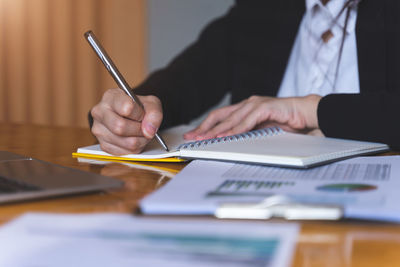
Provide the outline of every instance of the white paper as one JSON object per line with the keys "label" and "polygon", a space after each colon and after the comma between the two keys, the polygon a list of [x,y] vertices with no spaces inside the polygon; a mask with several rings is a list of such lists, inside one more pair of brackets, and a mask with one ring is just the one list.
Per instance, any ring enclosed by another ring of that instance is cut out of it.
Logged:
{"label": "white paper", "polygon": [[28,214],[1,228],[0,233],[0,266],[15,267],[45,267],[116,266],[121,267],[130,266],[165,266],[189,266],[193,267],[202,266],[212,267],[217,266],[289,266],[299,228],[297,224],[269,224],[257,222],[230,222],[211,220],[184,220],[135,218],[129,215],[118,214],[70,215]]}
{"label": "white paper", "polygon": [[[166,152],[157,141],[158,140],[154,139],[148,144],[143,152],[139,154],[131,154],[120,156],[118,157],[125,158],[136,158],[149,159],[160,158],[175,157],[180,156],[180,153],[176,150],[178,146],[189,141],[184,139],[183,134],[195,128],[191,125],[180,125],[182,126],[173,127],[169,129],[162,132],[162,137],[166,144],[168,145],[170,152]],[[101,150],[100,145],[99,144],[78,148],[77,152],[79,153],[99,155],[108,156],[114,156]]]}
{"label": "white paper", "polygon": [[270,196],[277,195],[284,195],[289,197],[293,202],[319,204],[331,204],[343,206],[346,217],[384,220],[400,222],[400,196],[398,192],[400,187],[400,156],[388,156],[384,157],[360,157],[306,170],[281,168],[254,165],[204,161],[194,161],[187,166],[173,179],[158,191],[141,201],[141,208],[145,213],[156,214],[214,214],[217,207],[223,203],[252,202],[259,202]]}
{"label": "white paper", "polygon": [[[223,138],[218,138],[207,140],[192,142],[183,139],[183,134],[193,128],[189,125],[183,125],[174,127],[162,132],[163,137],[171,152],[165,152],[155,140],[149,143],[141,154],[132,154],[119,156],[118,159],[158,159],[172,157],[180,157],[184,159],[196,159],[221,160],[235,162],[254,163],[281,166],[304,167],[308,167],[357,155],[363,155],[371,153],[375,153],[388,150],[388,146],[383,144],[331,138],[319,137],[285,132],[278,128],[268,128]],[[78,148],[77,153],[105,156],[108,157],[115,157],[101,150],[99,144],[90,146]]]}

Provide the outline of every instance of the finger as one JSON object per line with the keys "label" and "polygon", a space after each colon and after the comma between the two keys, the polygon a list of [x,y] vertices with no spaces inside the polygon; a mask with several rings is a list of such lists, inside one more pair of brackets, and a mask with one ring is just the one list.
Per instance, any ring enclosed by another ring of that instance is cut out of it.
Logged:
{"label": "finger", "polygon": [[195,140],[198,135],[200,134],[200,130],[199,127],[196,127],[196,128],[186,133],[184,133],[184,139],[189,140]]}
{"label": "finger", "polygon": [[122,117],[115,113],[110,111],[105,113],[104,114],[102,118],[102,123],[112,134],[123,137],[143,137],[143,135],[141,127],[141,123],[139,122]]}
{"label": "finger", "polygon": [[227,118],[230,114],[238,109],[242,106],[242,102],[237,104],[231,105],[221,108],[215,110],[211,112],[210,113],[206,118],[198,127],[191,131],[185,134],[184,137],[186,139],[197,139],[203,135],[211,129],[217,124]]}
{"label": "finger", "polygon": [[115,155],[123,155],[130,154],[130,152],[129,151],[122,148],[113,144],[112,144],[105,142],[100,142],[100,148],[104,151],[110,154]]}
{"label": "finger", "polygon": [[[243,123],[243,122],[247,117],[251,116],[250,114],[252,111],[253,107],[250,105],[242,105],[241,107],[232,113],[223,121],[208,131],[203,134],[203,135],[199,137],[202,139],[207,139],[214,138],[218,136],[226,136],[222,134],[226,132],[231,132],[233,128]],[[236,132],[232,134],[235,134],[240,132]]]}
{"label": "finger", "polygon": [[[107,144],[112,150],[113,154],[118,152],[120,154],[122,150],[126,153],[139,153],[145,146],[150,140],[143,137],[123,137],[115,135],[103,125],[97,123],[92,126],[92,132],[96,135],[98,140],[100,144]],[[119,148],[119,150],[114,150],[115,146]],[[110,147],[112,144],[114,148]]]}
{"label": "finger", "polygon": [[299,123],[296,116],[292,116],[293,112],[291,112],[292,109],[291,102],[284,99],[279,100],[270,98],[259,98],[253,98],[253,102],[249,97],[249,103],[247,106],[251,107],[251,109],[242,120],[238,123],[234,123],[231,129],[227,131],[222,132],[219,136],[226,135],[232,135],[241,133],[249,131],[255,128],[259,128],[260,125],[280,125],[282,128],[287,129],[292,132],[299,132],[300,129],[295,128]]}
{"label": "finger", "polygon": [[104,96],[106,102],[110,104],[110,108],[116,112],[119,115],[126,118],[137,121],[142,121],[144,116],[144,112],[141,106],[133,101],[127,94],[120,89],[109,89]]}
{"label": "finger", "polygon": [[257,105],[259,106],[252,107],[250,111],[249,109],[247,112],[240,122],[233,125],[229,131],[226,131],[219,134],[218,137],[220,137],[228,135],[233,135],[245,132],[247,132],[256,128],[260,123],[264,124],[269,123],[270,112],[264,109],[266,108],[262,105]]}
{"label": "finger", "polygon": [[276,122],[269,121],[258,125],[257,125],[256,129],[262,129],[274,127],[278,127],[284,131],[287,132],[304,134],[307,133],[303,131],[296,128],[294,128],[288,125],[289,124],[284,124]]}
{"label": "finger", "polygon": [[310,131],[307,133],[309,135],[323,137],[325,136],[320,129],[314,129]]}
{"label": "finger", "polygon": [[134,149],[128,149],[124,147],[121,147],[117,145],[103,141],[100,144],[101,149],[106,152],[113,155],[119,155],[134,154],[138,154],[142,151],[145,146],[146,145],[134,147],[136,148]]}
{"label": "finger", "polygon": [[194,140],[196,136],[195,130],[198,128],[195,128],[183,134],[184,139],[187,140]]}
{"label": "finger", "polygon": [[145,113],[143,119],[141,126],[142,131],[145,137],[149,139],[153,138],[158,130],[161,124],[163,117],[162,107],[161,103],[157,97],[151,96],[146,96],[141,98],[143,98],[143,100]]}

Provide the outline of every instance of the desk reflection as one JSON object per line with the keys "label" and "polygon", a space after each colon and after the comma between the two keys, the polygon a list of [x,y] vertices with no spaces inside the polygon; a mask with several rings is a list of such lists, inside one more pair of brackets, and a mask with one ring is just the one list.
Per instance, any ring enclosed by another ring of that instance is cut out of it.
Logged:
{"label": "desk reflection", "polygon": [[[373,266],[400,266],[400,239],[399,226],[388,224],[380,224],[356,222],[341,222],[339,223],[329,223],[323,226],[312,223],[305,223],[302,233],[299,238],[296,256],[295,266],[322,266],[326,267],[341,266],[361,266],[366,267]],[[382,261],[377,265],[377,259]]]}

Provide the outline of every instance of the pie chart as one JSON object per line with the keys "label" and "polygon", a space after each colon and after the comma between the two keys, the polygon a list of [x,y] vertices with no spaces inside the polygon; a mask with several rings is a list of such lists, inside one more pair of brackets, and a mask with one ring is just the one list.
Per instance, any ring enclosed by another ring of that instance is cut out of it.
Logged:
{"label": "pie chart", "polygon": [[368,184],[328,184],[326,185],[322,185],[317,187],[316,189],[320,191],[333,192],[361,192],[375,190],[377,189],[377,186]]}

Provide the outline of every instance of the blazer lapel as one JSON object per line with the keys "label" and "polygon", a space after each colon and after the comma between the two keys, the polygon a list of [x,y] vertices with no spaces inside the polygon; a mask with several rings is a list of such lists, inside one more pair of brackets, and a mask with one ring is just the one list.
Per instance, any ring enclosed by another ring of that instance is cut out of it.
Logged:
{"label": "blazer lapel", "polygon": [[386,60],[387,56],[387,52],[385,36],[385,0],[364,0],[359,4],[356,28],[356,34],[358,53],[358,63],[361,93],[379,91],[384,90],[387,86],[387,81],[386,77],[387,69],[387,64]]}

